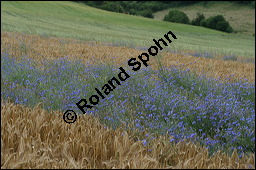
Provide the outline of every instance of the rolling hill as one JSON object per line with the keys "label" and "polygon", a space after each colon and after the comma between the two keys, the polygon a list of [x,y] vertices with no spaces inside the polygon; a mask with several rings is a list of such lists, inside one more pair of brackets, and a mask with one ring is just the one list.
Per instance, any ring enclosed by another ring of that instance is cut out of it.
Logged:
{"label": "rolling hill", "polygon": [[72,38],[89,41],[106,42],[116,44],[122,46],[127,46],[131,47],[140,46],[149,46],[153,43],[152,39],[158,39],[171,30],[177,37],[177,42],[169,47],[173,50],[185,50],[201,52],[208,52],[217,55],[233,55],[249,57],[255,57],[255,41],[254,37],[243,35],[239,35],[229,34],[205,28],[195,26],[158,21],[137,16],[133,16],[105,11],[74,2],[25,2],[5,1],[1,3],[1,31],[21,32],[31,34],[38,34],[45,37],[54,36],[68,38]]}

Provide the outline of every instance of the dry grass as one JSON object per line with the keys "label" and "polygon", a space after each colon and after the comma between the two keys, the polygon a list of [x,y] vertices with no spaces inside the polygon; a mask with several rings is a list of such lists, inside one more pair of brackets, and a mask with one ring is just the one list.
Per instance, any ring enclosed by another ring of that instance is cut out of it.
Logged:
{"label": "dry grass", "polygon": [[[49,113],[42,109],[39,105],[33,108],[28,108],[24,106],[2,101],[1,104],[1,168],[171,168],[255,168],[255,155],[253,154],[239,158],[235,151],[230,158],[225,153],[218,153],[209,158],[207,149],[198,146],[190,143],[181,142],[172,146],[169,141],[167,136],[162,136],[155,139],[148,146],[144,146],[140,141],[135,142],[132,138],[133,134],[120,129],[114,130],[106,128],[98,122],[98,120],[88,115],[83,115],[79,117],[75,124],[70,124],[64,123],[61,112],[57,111]],[[149,148],[153,148],[151,152],[147,152]]]}
{"label": "dry grass", "polygon": [[[126,61],[132,57],[136,57],[142,53],[142,51],[126,47],[117,47],[95,42],[90,42],[90,43],[82,41],[70,39],[48,37],[44,37],[37,35],[27,35],[20,33],[1,32],[1,52],[7,52],[15,57],[20,58],[23,54],[36,60],[39,64],[46,59],[53,60],[67,56],[71,58],[82,60],[83,63],[92,62],[108,62],[120,65],[124,65]],[[198,74],[204,74],[209,77],[225,79],[231,77],[233,81],[242,78],[248,79],[249,82],[255,82],[255,65],[252,63],[244,63],[233,61],[224,61],[220,59],[212,59],[200,57],[201,58],[190,56],[163,52],[161,62],[166,66],[178,66],[195,71]],[[150,58],[149,65],[157,69],[157,63],[156,58]]]}

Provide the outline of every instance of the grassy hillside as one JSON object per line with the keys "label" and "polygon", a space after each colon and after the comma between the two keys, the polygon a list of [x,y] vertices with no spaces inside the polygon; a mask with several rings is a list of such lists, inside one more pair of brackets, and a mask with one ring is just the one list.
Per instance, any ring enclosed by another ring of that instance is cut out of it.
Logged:
{"label": "grassy hillside", "polygon": [[9,2],[1,2],[1,31],[22,32],[32,34],[38,34],[45,37],[52,36],[69,38],[73,38],[90,41],[95,41],[113,43],[122,46],[122,45],[131,47],[140,46],[148,47],[152,45],[152,40],[153,38],[157,39],[163,37],[164,34],[171,30],[177,37],[177,41],[171,44],[171,50],[190,50],[200,52],[208,52],[217,55],[233,55],[251,57],[255,57],[255,41],[254,37],[243,35],[244,36],[228,34],[217,31],[195,26],[181,24],[177,24],[154,20],[141,17],[115,13],[97,9],[73,2]]}
{"label": "grassy hillside", "polygon": [[183,7],[178,7],[172,8],[154,13],[154,18],[158,20],[162,20],[167,13],[171,10],[179,10],[185,12],[188,16],[190,20],[194,19],[196,16],[196,12],[200,12],[204,14],[206,18],[217,15],[223,15],[225,18],[230,24],[234,30],[240,33],[244,33],[250,35],[255,34],[255,9],[254,9],[250,6],[241,5],[229,2],[216,2],[212,1],[206,3],[202,2],[194,5]]}

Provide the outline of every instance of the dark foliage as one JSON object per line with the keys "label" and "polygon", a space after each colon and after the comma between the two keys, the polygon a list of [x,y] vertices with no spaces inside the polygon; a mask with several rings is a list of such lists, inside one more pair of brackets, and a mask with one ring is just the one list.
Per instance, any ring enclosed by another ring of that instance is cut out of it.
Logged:
{"label": "dark foliage", "polygon": [[134,9],[130,9],[129,12],[130,15],[137,15],[136,11]]}
{"label": "dark foliage", "polygon": [[148,18],[154,18],[152,10],[148,9],[144,9],[146,10],[139,11],[137,14]]}
{"label": "dark foliage", "polygon": [[[132,15],[139,15],[150,18],[154,18],[153,12],[164,10],[172,7],[176,7],[193,5],[199,2],[207,3],[207,1],[75,1],[80,3],[84,3],[90,6],[98,8],[109,11],[124,13]],[[191,25],[201,26],[226,32],[230,33],[234,32],[232,28],[222,15],[219,15],[205,19],[204,15],[200,13],[197,13],[197,17],[191,21]],[[169,14],[164,17],[164,21],[179,23],[190,24],[188,16],[183,12],[175,10],[176,11],[170,11]],[[255,1],[229,1],[241,5],[248,5],[255,9]]]}
{"label": "dark foliage", "polygon": [[200,22],[205,19],[205,16],[203,14],[199,13],[197,13],[197,17],[193,20],[191,22],[192,25],[195,25],[200,26]]}
{"label": "dark foliage", "polygon": [[215,29],[221,31],[230,33],[234,31],[233,30],[232,28],[222,15],[216,15],[218,16],[214,16],[207,19],[202,20],[200,23],[201,26],[207,27],[213,29]]}
{"label": "dark foliage", "polygon": [[153,18],[153,12],[160,11],[168,8],[171,7],[170,2],[166,3],[165,1],[78,1],[87,5],[105,10],[115,12],[124,13],[134,15],[139,15],[150,18]]}
{"label": "dark foliage", "polygon": [[163,20],[166,21],[178,23],[189,24],[190,22],[188,17],[184,12],[176,10],[172,10],[174,11],[171,11],[165,16]]}

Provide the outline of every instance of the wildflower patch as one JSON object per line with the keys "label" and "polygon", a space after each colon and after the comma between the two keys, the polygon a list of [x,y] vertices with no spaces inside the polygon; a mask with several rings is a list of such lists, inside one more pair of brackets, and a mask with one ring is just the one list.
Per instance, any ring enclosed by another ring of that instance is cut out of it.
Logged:
{"label": "wildflower patch", "polygon": [[[105,84],[100,88],[95,88],[95,94],[91,96],[88,100],[86,99],[82,99],[77,103],[76,104],[81,111],[82,111],[84,115],[86,113],[84,109],[84,108],[88,108],[90,109],[92,108],[100,102],[100,99],[103,99],[109,94],[118,86],[119,86],[131,76],[126,72],[124,68],[121,67],[119,68],[120,72],[117,76],[111,79]],[[150,59],[150,55],[152,56],[156,56],[160,50],[158,49],[163,50],[163,45],[168,47],[168,43],[171,43],[172,41],[169,36],[170,35],[175,39],[177,39],[175,35],[170,31],[169,32],[164,35],[164,36],[167,41],[165,41],[162,37],[158,40],[153,39],[154,42],[156,46],[152,46],[148,49],[148,53],[143,53],[136,58],[131,58],[128,62],[128,66],[132,67],[132,71],[136,71],[140,70],[140,69],[143,64],[146,68],[148,65],[148,63]],[[68,123],[73,123],[76,121],[77,117],[76,113],[72,110],[68,110],[64,113],[63,117],[64,121]]]}
{"label": "wildflower patch", "polygon": [[121,82],[124,81],[130,77],[122,67],[120,67],[121,72],[118,75],[118,79],[115,77],[108,81],[108,83],[103,86],[100,91],[98,88],[95,88],[95,90],[97,94],[93,95],[89,98],[90,105],[86,103],[88,103],[86,99],[82,99],[77,103],[76,104],[81,111],[85,114],[85,112],[83,108],[90,108],[90,109],[95,105],[97,105],[101,96],[101,99],[104,99],[105,97],[105,95],[107,95],[116,88],[117,85],[121,85],[120,81]]}

